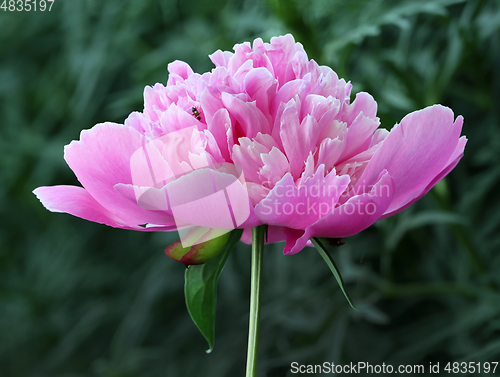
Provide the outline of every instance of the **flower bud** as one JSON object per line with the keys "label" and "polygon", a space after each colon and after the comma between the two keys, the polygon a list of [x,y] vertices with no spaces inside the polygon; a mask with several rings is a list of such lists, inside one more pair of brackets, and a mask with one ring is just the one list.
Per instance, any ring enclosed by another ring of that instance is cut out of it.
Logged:
{"label": "flower bud", "polygon": [[[230,236],[231,232],[227,230],[211,229],[198,227],[188,231],[188,233],[179,241],[175,242],[165,249],[166,255],[175,260],[185,264],[185,266],[202,264],[217,256],[224,248]],[[222,234],[222,235],[214,237],[217,233]],[[203,241],[208,238],[208,241]]]}

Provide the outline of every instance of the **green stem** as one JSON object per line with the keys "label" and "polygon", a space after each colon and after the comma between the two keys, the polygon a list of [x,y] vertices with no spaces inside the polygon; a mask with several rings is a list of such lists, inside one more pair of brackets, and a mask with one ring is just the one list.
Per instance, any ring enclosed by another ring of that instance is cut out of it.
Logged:
{"label": "green stem", "polygon": [[260,306],[260,287],[262,271],[262,265],[264,245],[264,238],[266,230],[265,224],[257,227],[253,228],[252,235],[252,254],[251,277],[250,315],[249,318],[249,328],[248,349],[247,360],[246,377],[255,377],[257,372],[258,334],[259,328]]}

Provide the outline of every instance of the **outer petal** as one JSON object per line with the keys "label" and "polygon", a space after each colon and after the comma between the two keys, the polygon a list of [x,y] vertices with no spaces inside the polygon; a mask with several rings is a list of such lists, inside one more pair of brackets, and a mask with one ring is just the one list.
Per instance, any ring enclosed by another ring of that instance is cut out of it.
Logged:
{"label": "outer petal", "polygon": [[146,139],[134,129],[117,124],[105,123],[97,125],[89,130],[82,131],[80,141],[74,141],[65,147],[65,158],[68,164],[87,191],[97,202],[129,226],[133,226],[148,223],[163,225],[171,225],[170,217],[157,211],[149,211],[133,204],[117,192],[114,188],[117,183],[133,184],[131,173],[131,156],[146,144]]}
{"label": "outer petal", "polygon": [[460,115],[453,123],[453,112],[448,108],[439,105],[435,105],[405,116],[399,125],[396,125],[382,143],[368,164],[364,172],[353,189],[357,192],[366,192],[366,187],[370,187],[376,180],[380,171],[386,169],[394,180],[395,188],[393,200],[386,212],[390,213],[407,204],[420,194],[449,163],[450,159],[456,148],[460,136],[463,119]]}
{"label": "outer petal", "polygon": [[52,212],[66,213],[91,221],[108,225],[113,227],[120,228],[127,227],[124,222],[98,203],[83,187],[61,185],[60,186],[42,187],[37,188],[33,192],[45,207],[47,209]]}
{"label": "outer petal", "polygon": [[304,248],[311,237],[317,237],[339,238],[351,236],[367,228],[382,216],[391,202],[394,192],[394,185],[391,176],[384,170],[380,176],[377,182],[372,188],[370,192],[350,198],[347,202],[336,208],[333,213],[323,218],[307,228],[303,234],[297,231],[294,238],[292,234],[288,234],[287,241],[284,250],[284,254],[295,254]]}
{"label": "outer petal", "polygon": [[391,212],[387,212],[381,217],[383,218],[391,216],[407,208],[415,202],[422,197],[433,187],[441,180],[447,176],[455,167],[458,163],[463,155],[463,153],[467,140],[465,136],[462,136],[460,139],[454,152],[450,158],[447,165],[433,180],[423,191],[412,200],[403,206],[396,209]]}

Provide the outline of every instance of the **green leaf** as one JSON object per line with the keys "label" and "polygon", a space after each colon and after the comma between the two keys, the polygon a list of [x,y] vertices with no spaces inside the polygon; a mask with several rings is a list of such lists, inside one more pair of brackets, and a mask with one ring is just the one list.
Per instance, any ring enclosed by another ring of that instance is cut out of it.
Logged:
{"label": "green leaf", "polygon": [[241,237],[243,229],[236,229],[232,231],[223,251],[215,258],[202,265],[193,265],[186,269],[185,276],[185,298],[188,311],[193,321],[206,339],[209,345],[208,354],[212,351],[214,346],[215,330],[216,297],[217,293],[217,283],[220,275],[232,250]]}
{"label": "green leaf", "polygon": [[354,305],[345,287],[345,285],[339,270],[331,256],[323,245],[318,238],[314,237],[310,239],[314,245],[319,253],[321,255],[332,272],[348,302],[353,309],[359,312],[359,311]]}

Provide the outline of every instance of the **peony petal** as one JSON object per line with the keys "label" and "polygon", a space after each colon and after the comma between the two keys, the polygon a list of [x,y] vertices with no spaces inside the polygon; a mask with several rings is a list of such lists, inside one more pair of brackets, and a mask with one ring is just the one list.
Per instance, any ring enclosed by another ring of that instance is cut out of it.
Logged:
{"label": "peony petal", "polygon": [[345,161],[358,154],[366,150],[370,145],[374,133],[380,123],[377,117],[375,120],[365,116],[361,111],[358,115],[347,129],[345,136],[345,148],[342,156],[339,160]]}
{"label": "peony petal", "polygon": [[263,222],[270,225],[282,226],[295,229],[304,229],[324,217],[333,212],[339,198],[347,186],[350,180],[348,176],[337,176],[334,171],[325,177],[323,164],[312,177],[306,179],[302,184],[296,185],[292,176],[288,173],[278,182],[265,199],[260,202],[255,208],[255,212],[258,218]]}
{"label": "peony petal", "polygon": [[340,102],[336,99],[332,97],[325,97],[314,94],[308,94],[302,102],[300,117],[302,120],[306,115],[311,115],[319,122],[325,115],[331,119],[335,116],[338,111],[340,107]]}
{"label": "peony petal", "polygon": [[267,55],[273,66],[275,76],[279,81],[280,87],[291,78],[287,76],[288,72],[294,74],[292,69],[288,70],[289,63],[296,51],[305,51],[300,43],[296,43],[291,33],[284,36],[276,37],[271,38],[270,44],[265,44]]}
{"label": "peony petal", "polygon": [[370,147],[372,147],[382,142],[388,136],[390,132],[384,128],[378,128],[373,135],[370,145]]}
{"label": "peony petal", "polygon": [[234,76],[240,67],[248,61],[248,56],[252,51],[251,47],[249,42],[245,42],[241,44],[236,44],[233,48],[235,52],[231,58],[228,62],[228,69],[231,75]]}
{"label": "peony petal", "polygon": [[295,79],[301,79],[309,73],[308,70],[308,63],[309,63],[307,55],[304,51],[297,51],[294,56],[291,62],[291,66],[294,73]]}
{"label": "peony petal", "polygon": [[249,95],[251,99],[256,101],[256,105],[266,117],[268,122],[271,123],[272,118],[270,112],[270,101],[274,96],[276,91],[277,81],[266,68],[260,67],[252,70],[247,74],[244,80],[245,91]]}
{"label": "peony petal", "polygon": [[288,82],[279,89],[275,96],[272,100],[270,111],[271,111],[271,115],[276,117],[278,114],[278,110],[281,104],[286,104],[298,94],[300,98],[306,90],[306,81],[298,79]]}
{"label": "peony petal", "polygon": [[448,165],[433,179],[423,191],[419,193],[416,197],[406,204],[389,212],[386,212],[382,218],[388,217],[400,212],[408,207],[426,194],[433,187],[441,180],[447,176],[455,167],[458,163],[463,155],[464,150],[467,140],[466,136],[462,136],[457,144],[457,147],[448,161]]}
{"label": "peony petal", "polygon": [[114,188],[125,198],[145,209],[159,211],[166,211],[166,213],[171,219],[171,225],[175,224],[172,214],[171,209],[165,187],[160,188],[150,187],[144,187],[127,184],[117,184]]}
{"label": "peony petal", "polygon": [[346,107],[343,116],[343,120],[350,126],[353,121],[358,117],[359,113],[363,112],[364,116],[372,119],[376,119],[377,104],[373,97],[368,93],[364,92],[356,93],[356,98],[352,104]]}
{"label": "peony petal", "polygon": [[214,137],[210,131],[206,130],[205,129],[202,136],[206,141],[206,149],[207,151],[211,156],[215,162],[220,163],[227,161],[222,155],[221,151]]}
{"label": "peony petal", "polygon": [[162,84],[158,83],[152,87],[146,86],[144,90],[144,114],[150,121],[154,123],[158,123],[162,112],[168,108],[172,102],[167,96],[167,90]]}
{"label": "peony petal", "polygon": [[261,158],[264,165],[260,170],[260,175],[265,179],[265,183],[269,183],[269,187],[274,187],[279,180],[281,180],[284,175],[289,172],[290,168],[289,162],[284,154],[280,150],[273,146],[270,152],[261,154]]}
{"label": "peony petal", "polygon": [[132,112],[125,121],[125,126],[130,127],[135,129],[142,134],[154,137],[159,133],[155,126],[150,123],[146,117],[142,113],[138,112]]}
{"label": "peony petal", "polygon": [[439,105],[435,105],[412,113],[404,117],[400,124],[394,127],[375,153],[358,181],[357,186],[367,187],[375,181],[379,171],[386,169],[393,178],[395,186],[395,191],[393,201],[387,211],[389,213],[407,204],[421,193],[448,164],[451,157],[457,146],[461,131],[463,119],[460,115],[453,123],[453,112],[448,108]]}
{"label": "peony petal", "polygon": [[[41,187],[37,188],[33,192],[41,202],[45,208],[52,212],[67,213],[81,218],[87,220],[117,228],[144,231],[151,231],[141,226],[135,226],[127,225],[123,220],[119,218],[102,206],[82,187],[59,185],[61,186]],[[174,230],[176,226],[161,226],[161,229],[156,227],[156,230]]]}
{"label": "peony petal", "polygon": [[130,170],[133,184],[137,186],[156,187],[161,187],[165,185],[167,181],[174,177],[171,167],[163,157],[161,153],[164,146],[164,137],[154,139],[135,151],[130,158]]}
{"label": "peony petal", "polygon": [[[91,130],[82,131],[80,141],[72,141],[65,149],[65,159],[79,180],[91,196],[101,205],[130,226],[148,223],[170,225],[170,219],[161,213],[146,210],[130,202],[116,191],[114,187],[117,183],[133,184],[131,169],[131,159],[134,153],[146,144],[146,139],[134,129],[121,125],[109,123],[95,125]],[[145,170],[150,168],[146,165]]]}
{"label": "peony petal", "polygon": [[253,206],[257,205],[259,202],[266,198],[270,191],[270,189],[258,183],[250,182],[247,181],[246,184],[248,192],[251,202]]}
{"label": "peony petal", "polygon": [[220,92],[214,88],[209,86],[201,93],[200,99],[201,107],[204,113],[205,117],[205,122],[208,126],[208,129],[213,133],[214,133],[212,129],[220,126],[216,119],[215,122],[213,119],[218,111],[224,107],[220,98]]}
{"label": "peony petal", "polygon": [[346,83],[344,79],[339,79],[337,74],[329,67],[323,66],[318,66],[315,61],[311,60],[309,63],[309,68],[311,72],[311,87],[310,92],[321,96],[327,97],[331,96],[339,100],[343,104],[348,104],[350,95],[351,84]]}
{"label": "peony petal", "polygon": [[250,215],[249,197],[244,184],[237,176],[212,169],[199,169],[185,175],[167,184],[166,188],[173,215],[176,222],[210,228],[225,229],[233,229],[244,223]]}
{"label": "peony petal", "polygon": [[100,223],[119,228],[125,225],[122,220],[117,217],[103,207],[82,187],[61,185],[60,186],[42,187],[37,188],[33,192],[41,202],[45,208],[52,212],[68,213],[83,219]]}
{"label": "peony petal", "polygon": [[[313,177],[315,172],[314,166],[315,166],[314,158],[312,154],[313,153],[310,153],[306,161],[304,170],[299,180],[296,181],[297,184],[300,185],[304,182],[309,178]],[[321,168],[324,169],[324,168],[325,167]]]}
{"label": "peony petal", "polygon": [[256,38],[253,43],[253,54],[251,54],[251,58],[254,64],[254,68],[258,68],[262,67],[268,70],[274,78],[274,69],[271,62],[269,58],[266,54],[266,44],[260,38]]}
{"label": "peony petal", "polygon": [[319,127],[317,121],[311,116],[306,116],[300,124],[298,110],[299,104],[292,100],[282,114],[280,135],[283,143],[283,147],[290,162],[291,175],[296,179],[299,178],[302,171],[305,165],[305,161],[310,153],[314,152],[319,134]]}
{"label": "peony petal", "polygon": [[221,96],[222,101],[231,116],[236,120],[235,133],[236,140],[243,136],[254,138],[259,132],[268,134],[270,131],[269,125],[264,115],[257,107],[255,102],[245,102],[235,96],[229,94],[224,92]]}
{"label": "peony petal", "polygon": [[234,144],[233,149],[232,158],[235,164],[243,169],[243,171],[247,180],[253,182],[260,182],[261,180],[259,174],[260,170],[264,164],[261,157],[262,154],[269,153],[269,149],[265,146],[256,141],[252,141],[248,138],[242,137],[239,145]]}
{"label": "peony petal", "polygon": [[208,130],[213,136],[220,150],[222,156],[226,161],[230,161],[230,157],[227,132],[231,129],[231,120],[228,112],[226,108],[221,108],[217,111],[216,111],[211,120],[208,124]]}
{"label": "peony petal", "polygon": [[[299,237],[292,237],[288,240],[284,250],[284,254],[294,254],[298,252],[307,245],[308,241],[313,237],[341,238],[351,236],[367,228],[380,218],[391,202],[394,192],[394,183],[387,171],[383,171],[380,175],[378,180],[368,193],[353,197],[343,204],[335,209],[332,213],[306,228],[304,234]],[[298,231],[295,236],[299,235]]]}
{"label": "peony petal", "polygon": [[249,72],[253,71],[254,66],[252,60],[246,60],[237,70],[232,76],[234,79],[238,84],[237,88],[239,92],[244,87],[244,83],[246,76]]}
{"label": "peony petal", "polygon": [[229,51],[225,51],[217,50],[217,51],[210,55],[209,56],[210,60],[213,62],[216,67],[222,66],[223,67],[228,67],[228,64],[233,55],[233,53]]}
{"label": "peony petal", "polygon": [[295,254],[296,244],[300,244],[301,246],[299,251],[303,249],[307,244],[309,240],[304,238],[303,238],[305,231],[301,229],[297,229],[283,228],[283,232],[285,236],[285,242],[286,240],[285,246],[283,251],[284,255],[288,255]]}
{"label": "peony petal", "polygon": [[345,146],[345,141],[338,138],[334,139],[326,138],[322,140],[319,148],[317,161],[317,165],[324,164],[327,172],[331,170],[337,162],[343,151]]}
{"label": "peony petal", "polygon": [[[169,133],[177,131],[186,128],[191,127],[195,127],[200,130],[205,129],[205,124],[201,123],[192,113],[189,113],[175,104],[172,104],[164,113],[163,111],[160,121],[161,126],[165,133]],[[191,108],[188,110],[191,112]]]}
{"label": "peony petal", "polygon": [[[186,63],[182,61],[176,60],[175,62],[169,63],[167,68],[169,73],[177,75],[185,80],[191,75],[193,74],[193,71],[191,67]],[[170,83],[166,84],[169,85]]]}

